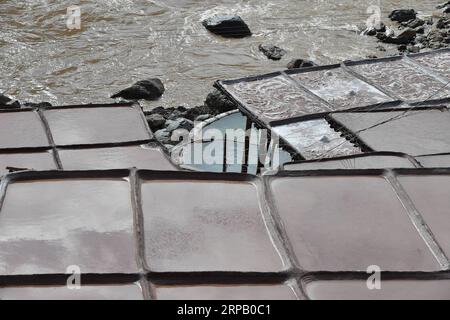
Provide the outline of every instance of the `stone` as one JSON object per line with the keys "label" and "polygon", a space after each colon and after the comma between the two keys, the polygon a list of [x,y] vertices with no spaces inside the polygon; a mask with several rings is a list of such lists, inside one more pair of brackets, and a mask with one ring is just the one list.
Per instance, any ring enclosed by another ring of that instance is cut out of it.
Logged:
{"label": "stone", "polygon": [[421,26],[414,29],[415,30],[417,34],[424,34],[425,32],[425,27],[423,26]]}
{"label": "stone", "polygon": [[193,121],[183,118],[179,118],[175,120],[167,120],[165,123],[165,128],[168,132],[172,132],[178,129],[184,129],[189,131],[193,129],[194,125]]}
{"label": "stone", "polygon": [[235,104],[225,95],[220,91],[216,89],[215,89],[210,93],[209,93],[205,101],[205,105],[210,109],[215,111],[217,113],[221,113],[233,110],[237,108]]}
{"label": "stone", "polygon": [[440,18],[434,25],[437,29],[443,29],[447,28],[450,24],[450,20],[444,18]]}
{"label": "stone", "polygon": [[155,108],[148,113],[149,114],[159,114],[166,118],[167,118],[176,110],[174,109],[176,108],[172,107],[165,108],[161,106],[156,108]]}
{"label": "stone", "polygon": [[449,6],[450,6],[450,1],[448,1],[446,2],[441,4],[435,7],[438,9],[443,9]]}
{"label": "stone", "polygon": [[407,47],[407,51],[411,53],[416,53],[420,52],[421,48],[417,45],[408,45]]}
{"label": "stone", "polygon": [[410,28],[414,29],[418,27],[423,26],[425,23],[425,21],[419,18],[417,18],[413,20],[408,22],[407,24],[406,22],[406,26]]}
{"label": "stone", "polygon": [[273,45],[265,45],[261,44],[260,46],[259,44],[259,50],[268,58],[272,60],[279,60],[287,53],[285,50]]}
{"label": "stone", "polygon": [[155,100],[161,97],[165,90],[164,86],[161,80],[157,78],[149,79],[139,81],[134,84],[130,87],[123,90],[111,96],[111,98],[122,98],[126,100],[142,100],[140,99],[149,100]]}
{"label": "stone", "polygon": [[399,46],[398,49],[400,52],[405,52],[407,49],[407,45],[405,44],[403,44]]}
{"label": "stone", "polygon": [[197,122],[202,122],[212,117],[212,115],[208,114],[202,114],[204,115],[200,115],[194,120]]}
{"label": "stone", "polygon": [[287,68],[290,69],[303,68],[317,66],[315,63],[309,60],[303,59],[293,59],[288,63]]}
{"label": "stone", "polygon": [[160,142],[163,144],[171,144],[171,132],[170,132],[166,129],[160,129],[154,133],[155,138]]}
{"label": "stone", "polygon": [[146,116],[146,119],[149,125],[152,130],[158,130],[163,128],[166,121],[166,119],[160,114],[154,113],[156,114],[151,114]]}
{"label": "stone", "polygon": [[377,30],[376,32],[375,28],[369,28],[365,30],[364,30],[362,34],[363,35],[371,36],[375,36],[377,34]]}
{"label": "stone", "polygon": [[430,32],[427,37],[429,41],[434,42],[439,42],[443,41],[445,34],[444,32],[444,34],[439,31],[433,31],[435,32]]}
{"label": "stone", "polygon": [[14,101],[13,103],[7,104],[0,104],[0,109],[20,109],[21,107],[21,105],[19,101]]}
{"label": "stone", "polygon": [[403,22],[405,22],[416,19],[417,13],[414,9],[399,9],[401,10],[396,10],[392,11],[389,17],[392,21]]}
{"label": "stone", "polygon": [[362,31],[361,35],[374,36],[379,32],[385,32],[386,30],[386,25],[382,22],[378,23],[380,24],[374,26],[368,27]]}
{"label": "stone", "polygon": [[11,98],[8,97],[2,94],[0,94],[0,105],[5,105],[11,101]]}
{"label": "stone", "polygon": [[224,37],[231,38],[241,38],[253,35],[248,26],[245,22],[240,16],[232,15],[222,15],[220,16],[215,16],[207,19],[202,22],[203,26],[208,30],[215,34],[220,35]]}
{"label": "stone", "polygon": [[382,41],[386,43],[399,44],[397,45],[405,44],[403,45],[408,44],[414,41],[415,38],[417,33],[414,29],[408,28],[407,28],[403,30],[397,35],[393,36],[388,36],[384,39]]}
{"label": "stone", "polygon": [[197,106],[189,109],[184,113],[184,117],[187,119],[194,121],[198,117],[202,115],[211,115],[215,113],[215,112],[208,107],[204,105],[200,105],[202,106]]}
{"label": "stone", "polygon": [[48,102],[43,102],[35,103],[31,102],[28,102],[24,103],[25,108],[26,107],[35,108],[45,108],[52,107],[52,104]]}

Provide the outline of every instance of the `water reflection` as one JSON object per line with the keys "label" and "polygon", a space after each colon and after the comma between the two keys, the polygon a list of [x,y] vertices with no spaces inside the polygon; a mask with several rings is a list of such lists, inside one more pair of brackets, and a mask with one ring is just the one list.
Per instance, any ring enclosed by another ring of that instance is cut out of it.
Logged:
{"label": "water reflection", "polygon": [[292,161],[292,157],[289,152],[281,148],[276,140],[272,140],[267,131],[258,128],[243,115],[237,111],[233,111],[216,117],[201,127],[195,128],[191,136],[189,141],[177,146],[172,152],[172,159],[184,168],[200,171],[217,172],[230,172],[256,174],[265,168],[275,169],[285,163]]}

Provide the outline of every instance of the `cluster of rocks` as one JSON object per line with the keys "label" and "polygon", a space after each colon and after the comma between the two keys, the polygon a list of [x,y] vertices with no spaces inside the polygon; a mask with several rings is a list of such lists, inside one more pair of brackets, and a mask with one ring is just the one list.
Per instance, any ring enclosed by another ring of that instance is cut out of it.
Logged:
{"label": "cluster of rocks", "polygon": [[287,66],[288,69],[292,69],[305,68],[317,66],[317,64],[312,61],[304,59],[294,59],[290,61]]}
{"label": "cluster of rocks", "polygon": [[23,107],[30,108],[42,108],[51,107],[52,105],[48,102],[43,102],[37,103],[29,102],[21,103],[18,101],[16,101],[5,95],[1,94],[0,95],[0,109],[19,109]]}
{"label": "cluster of rocks", "polygon": [[237,108],[235,104],[226,96],[215,88],[207,97],[203,105],[190,108],[182,107],[184,106],[166,108],[162,107],[158,107],[145,113],[147,121],[150,127],[155,134],[156,139],[169,148],[179,142],[175,132],[180,129],[186,131],[191,131],[194,127],[194,123],[204,121],[218,114],[233,110]]}
{"label": "cluster of rocks", "polygon": [[287,53],[285,50],[274,45],[265,45],[261,44],[259,47],[259,49],[268,59],[275,60],[281,60],[282,57]]}
{"label": "cluster of rocks", "polygon": [[[419,18],[415,9],[408,9],[394,10],[388,17],[395,23],[391,26],[387,26],[382,22],[370,28],[366,28],[363,32],[364,35],[373,36],[377,37],[380,42],[397,45],[400,52],[410,52],[415,53],[427,48],[434,49],[442,48],[450,46],[450,1],[449,1],[437,7],[437,11],[431,17],[424,19]],[[385,51],[384,47],[379,47],[380,51]]]}

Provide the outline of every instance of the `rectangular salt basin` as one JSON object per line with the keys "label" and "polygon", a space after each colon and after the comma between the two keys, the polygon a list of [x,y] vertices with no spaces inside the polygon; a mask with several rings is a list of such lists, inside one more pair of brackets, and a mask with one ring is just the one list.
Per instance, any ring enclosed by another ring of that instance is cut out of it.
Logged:
{"label": "rectangular salt basin", "polygon": [[450,50],[443,50],[436,52],[432,53],[428,53],[421,55],[417,55],[409,56],[415,61],[424,66],[430,70],[450,80]]}
{"label": "rectangular salt basin", "polygon": [[0,153],[0,177],[6,174],[10,171],[6,168],[10,167],[19,169],[40,170],[53,170],[57,169],[52,153],[52,151],[37,152],[11,153]]}
{"label": "rectangular salt basin", "polygon": [[367,79],[376,85],[405,101],[414,102],[431,99],[440,99],[450,97],[450,89],[442,82],[424,72],[418,68],[400,60],[391,60],[393,61],[375,62],[360,64],[349,64],[349,68]]}
{"label": "rectangular salt basin", "polygon": [[297,298],[295,292],[287,285],[282,284],[274,285],[248,285],[244,284],[238,285],[225,285],[209,285],[169,286],[155,286],[156,299],[161,300],[296,300]]}
{"label": "rectangular salt basin", "polygon": [[103,144],[108,143],[118,143],[138,141],[143,141],[151,139],[151,135],[147,128],[140,110],[133,107],[97,107],[93,108],[86,107],[82,108],[67,108],[49,109],[43,112],[47,120],[56,145],[62,146],[73,145]]}
{"label": "rectangular salt basin", "polygon": [[251,81],[244,81],[233,83],[224,83],[223,85],[236,99],[240,101],[245,108],[256,117],[266,124],[274,121],[283,120],[315,113],[319,113],[332,111],[330,107],[318,99],[308,94],[293,83],[293,81],[282,75]]}
{"label": "rectangular salt basin", "polygon": [[29,180],[13,182],[8,185],[4,202],[0,214],[0,275],[64,274],[69,266],[77,265],[82,273],[134,273],[138,271],[134,231],[134,219],[128,182],[121,179],[74,179]]}
{"label": "rectangular salt basin", "polygon": [[368,290],[367,284],[367,280],[348,279],[350,280],[321,280],[307,281],[305,285],[307,296],[313,300],[450,300],[450,280],[446,279],[433,280],[407,279],[390,280],[383,279],[380,290]]}
{"label": "rectangular salt basin", "polygon": [[368,266],[377,265],[384,271],[439,271],[441,266],[415,228],[403,206],[390,184],[383,177],[358,175],[338,176],[321,175],[317,176],[267,177],[275,207],[285,227],[287,236],[295,254],[300,268],[307,271],[357,271],[366,272]]}
{"label": "rectangular salt basin", "polygon": [[81,285],[80,289],[70,289],[68,286],[44,285],[4,287],[0,287],[0,300],[143,300],[143,294],[139,283],[134,284],[93,285],[85,284]]}
{"label": "rectangular salt basin", "polygon": [[13,148],[23,148],[46,147],[50,145],[46,134],[44,125],[36,111],[21,111],[19,112],[0,112],[0,149]]}
{"label": "rectangular salt basin", "polygon": [[298,81],[312,92],[336,107],[337,110],[347,109],[385,103],[393,101],[392,99],[374,87],[346,72],[341,68],[326,68],[328,69],[317,70],[306,72],[289,72],[290,76]]}
{"label": "rectangular salt basin", "polygon": [[286,141],[306,159],[313,159],[330,158],[339,156],[343,156],[361,153],[361,150],[348,141],[338,132],[331,128],[327,121],[322,119],[297,122],[273,127],[272,130],[280,137]]}
{"label": "rectangular salt basin", "polygon": [[378,155],[367,155],[361,156],[347,157],[339,159],[333,159],[321,161],[303,161],[284,165],[283,169],[288,171],[305,170],[322,170],[345,169],[370,169],[393,168],[414,168],[413,163],[406,158],[398,156]]}
{"label": "rectangular salt basin", "polygon": [[218,180],[210,181],[191,178],[187,179],[176,179],[162,180],[161,178],[153,180],[144,179],[142,186],[142,199],[144,222],[146,257],[147,264],[152,272],[195,272],[218,271],[241,272],[275,272],[285,269],[266,227],[256,184],[249,181]]}
{"label": "rectangular salt basin", "polygon": [[117,169],[136,167],[140,169],[177,171],[179,169],[172,164],[170,160],[160,148],[147,146],[122,146],[124,147],[104,148],[68,149],[63,149],[59,150],[59,154],[64,170]]}
{"label": "rectangular salt basin", "polygon": [[332,118],[352,132],[356,134],[367,146],[376,151],[384,151],[399,152],[415,156],[450,152],[450,113],[446,111],[433,110],[411,111],[405,111],[362,113],[340,113],[332,114]]}

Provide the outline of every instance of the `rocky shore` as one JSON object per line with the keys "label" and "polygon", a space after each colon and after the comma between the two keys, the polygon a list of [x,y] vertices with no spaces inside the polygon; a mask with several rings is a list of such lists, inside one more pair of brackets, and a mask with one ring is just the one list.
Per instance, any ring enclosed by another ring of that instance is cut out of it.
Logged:
{"label": "rocky shore", "polygon": [[[381,22],[377,25],[365,29],[361,34],[376,37],[382,43],[397,45],[399,51],[404,52],[417,53],[426,49],[436,49],[450,47],[450,0],[436,7],[436,9],[430,17],[419,17],[417,12],[413,9],[401,9],[395,10],[388,16],[391,21],[390,25]],[[380,46],[377,48],[381,51],[385,51],[384,47]]]}
{"label": "rocky shore", "polygon": [[207,96],[203,105],[187,108],[183,106],[165,108],[163,107],[158,107],[145,113],[147,121],[155,136],[160,142],[170,148],[178,143],[178,140],[173,135],[176,130],[181,129],[189,131],[193,129],[195,122],[201,122],[220,114],[237,108],[235,104],[219,91],[215,89]]}

